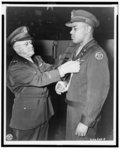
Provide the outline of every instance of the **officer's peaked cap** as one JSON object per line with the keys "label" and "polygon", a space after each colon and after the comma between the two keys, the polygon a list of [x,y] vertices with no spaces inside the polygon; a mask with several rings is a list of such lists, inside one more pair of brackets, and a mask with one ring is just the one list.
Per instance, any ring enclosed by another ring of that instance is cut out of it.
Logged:
{"label": "officer's peaked cap", "polygon": [[12,45],[16,42],[19,41],[23,41],[32,39],[33,38],[29,35],[28,30],[29,30],[28,27],[24,26],[20,26],[22,27],[19,27],[16,29],[9,35],[7,40],[8,44]]}
{"label": "officer's peaked cap", "polygon": [[71,13],[71,18],[70,22],[66,23],[65,25],[69,27],[73,27],[73,23],[76,22],[84,22],[92,26],[93,27],[98,27],[99,25],[99,20],[91,13],[87,11],[83,10],[73,10]]}

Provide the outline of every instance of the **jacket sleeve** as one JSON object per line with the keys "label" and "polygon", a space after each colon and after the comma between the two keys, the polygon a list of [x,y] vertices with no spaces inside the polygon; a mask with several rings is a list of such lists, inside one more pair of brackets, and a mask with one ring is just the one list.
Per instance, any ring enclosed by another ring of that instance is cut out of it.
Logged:
{"label": "jacket sleeve", "polygon": [[38,66],[41,71],[42,72],[49,71],[53,69],[54,69],[54,65],[49,64],[44,62],[42,58],[40,57],[42,56],[37,55],[39,56],[35,56],[34,59],[34,60],[38,65]]}
{"label": "jacket sleeve", "polygon": [[[93,53],[90,57],[88,62],[87,71],[87,88],[86,103],[85,108],[84,108],[81,120],[82,123],[88,126],[91,126],[93,122],[94,122],[96,118],[99,114],[106,99],[109,89],[109,76],[108,61],[106,55],[100,52],[100,59],[94,56],[97,54]],[[103,57],[103,58],[101,57],[102,55]]]}
{"label": "jacket sleeve", "polygon": [[56,82],[61,79],[60,78],[59,71],[57,69],[55,70],[48,71],[44,72],[40,72],[38,69],[37,71],[33,68],[29,67],[25,65],[21,66],[20,64],[16,64],[16,65],[11,66],[8,73],[9,73],[9,76],[12,76],[12,80],[14,80],[11,82],[22,84],[26,84],[26,86],[39,86],[37,87],[45,86],[54,82]]}

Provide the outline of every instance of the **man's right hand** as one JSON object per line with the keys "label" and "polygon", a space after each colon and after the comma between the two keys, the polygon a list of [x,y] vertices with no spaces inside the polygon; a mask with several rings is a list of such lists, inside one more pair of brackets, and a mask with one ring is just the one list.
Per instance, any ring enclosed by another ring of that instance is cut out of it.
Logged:
{"label": "man's right hand", "polygon": [[59,72],[61,77],[63,77],[65,74],[70,73],[76,73],[80,71],[80,61],[78,60],[74,61],[69,61],[65,63],[58,67]]}

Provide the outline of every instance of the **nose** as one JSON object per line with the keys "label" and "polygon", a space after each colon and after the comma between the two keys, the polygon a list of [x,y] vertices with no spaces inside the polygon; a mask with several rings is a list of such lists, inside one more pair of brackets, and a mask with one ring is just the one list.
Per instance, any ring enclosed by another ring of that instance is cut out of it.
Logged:
{"label": "nose", "polygon": [[32,47],[33,46],[32,41],[29,41],[28,45]]}

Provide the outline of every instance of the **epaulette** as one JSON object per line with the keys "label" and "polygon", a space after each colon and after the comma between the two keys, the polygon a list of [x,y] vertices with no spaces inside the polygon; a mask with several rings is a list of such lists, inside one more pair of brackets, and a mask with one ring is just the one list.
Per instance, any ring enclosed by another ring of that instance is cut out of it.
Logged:
{"label": "epaulette", "polygon": [[17,62],[18,64],[18,60],[13,60],[9,63],[12,65],[16,64]]}

